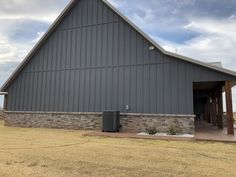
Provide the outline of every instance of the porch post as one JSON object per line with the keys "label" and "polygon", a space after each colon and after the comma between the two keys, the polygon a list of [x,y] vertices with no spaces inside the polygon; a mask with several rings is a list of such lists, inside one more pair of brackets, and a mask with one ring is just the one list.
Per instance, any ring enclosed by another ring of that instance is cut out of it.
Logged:
{"label": "porch post", "polygon": [[234,125],[233,118],[233,114],[232,99],[231,81],[226,81],[225,84],[226,101],[227,119],[228,120],[227,122],[227,133],[230,134],[234,135],[234,128],[233,123]]}
{"label": "porch post", "polygon": [[223,129],[223,104],[222,93],[221,90],[218,94],[218,127],[219,129]]}

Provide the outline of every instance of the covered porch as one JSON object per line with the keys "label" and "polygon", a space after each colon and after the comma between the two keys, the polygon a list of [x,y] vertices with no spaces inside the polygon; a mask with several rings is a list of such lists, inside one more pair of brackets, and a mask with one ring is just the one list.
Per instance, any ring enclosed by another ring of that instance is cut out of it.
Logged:
{"label": "covered porch", "polygon": [[[224,140],[231,140],[236,142],[236,138],[234,135],[234,123],[233,114],[232,91],[232,87],[234,86],[234,82],[230,81],[223,82],[194,82],[193,85],[194,109],[194,114],[196,115],[195,122],[195,132],[196,139],[206,139],[211,140],[209,139],[215,140],[219,139]],[[223,115],[223,92],[225,92],[226,116]]]}

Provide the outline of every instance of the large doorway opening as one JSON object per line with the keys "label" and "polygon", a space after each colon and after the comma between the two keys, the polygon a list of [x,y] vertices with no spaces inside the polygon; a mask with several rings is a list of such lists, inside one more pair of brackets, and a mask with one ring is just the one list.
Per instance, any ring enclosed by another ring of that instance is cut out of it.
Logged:
{"label": "large doorway opening", "polygon": [[214,129],[218,130],[219,129],[223,129],[224,125],[223,114],[223,100],[222,95],[224,86],[224,82],[194,82],[193,85],[193,90],[194,110],[194,114],[196,115],[195,119],[195,123],[196,131],[203,131],[203,129],[207,129],[210,130]]}

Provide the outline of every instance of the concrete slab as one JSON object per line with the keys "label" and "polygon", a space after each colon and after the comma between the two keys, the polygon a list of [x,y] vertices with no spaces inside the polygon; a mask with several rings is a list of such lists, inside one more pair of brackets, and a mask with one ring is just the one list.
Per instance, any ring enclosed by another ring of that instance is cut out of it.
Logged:
{"label": "concrete slab", "polygon": [[211,124],[201,121],[203,122],[196,122],[196,126],[195,124],[196,129],[195,136],[196,140],[204,141],[208,141],[223,142],[236,143],[236,136],[234,135],[228,135],[227,133],[227,129],[225,128],[222,130],[220,130],[216,127],[211,125]]}

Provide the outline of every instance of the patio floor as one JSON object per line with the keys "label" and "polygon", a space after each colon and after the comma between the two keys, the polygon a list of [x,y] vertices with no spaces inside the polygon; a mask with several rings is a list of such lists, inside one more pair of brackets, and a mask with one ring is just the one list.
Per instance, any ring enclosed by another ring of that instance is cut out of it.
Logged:
{"label": "patio floor", "polygon": [[217,127],[213,126],[210,124],[204,121],[199,121],[201,122],[196,122],[195,127],[195,138],[196,140],[207,141],[212,141],[227,142],[236,143],[236,136],[234,135],[227,135],[227,128],[222,129],[224,130],[219,130]]}

